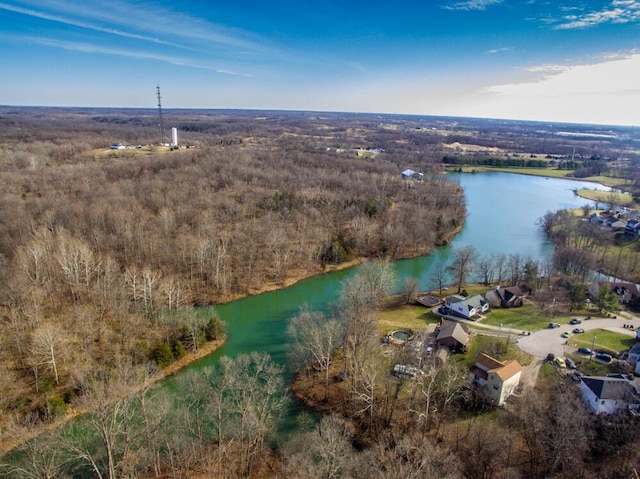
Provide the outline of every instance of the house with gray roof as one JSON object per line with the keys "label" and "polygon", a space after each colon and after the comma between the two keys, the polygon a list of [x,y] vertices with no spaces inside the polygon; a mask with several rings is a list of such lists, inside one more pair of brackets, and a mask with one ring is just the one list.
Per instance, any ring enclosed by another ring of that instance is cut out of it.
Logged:
{"label": "house with gray roof", "polygon": [[465,326],[458,322],[444,319],[442,319],[440,324],[436,330],[436,341],[439,346],[446,346],[452,351],[462,351],[469,342],[470,338],[468,331]]}
{"label": "house with gray roof", "polygon": [[477,316],[486,312],[489,310],[489,304],[481,295],[477,295],[470,297],[466,297],[455,294],[446,299],[445,305],[451,314],[466,319],[473,319]]}
{"label": "house with gray roof", "polygon": [[531,293],[531,289],[525,286],[517,286],[503,287],[497,286],[496,288],[485,293],[485,298],[489,303],[491,307],[499,307],[503,308],[520,307],[523,303],[523,298]]}
{"label": "house with gray roof", "polygon": [[640,382],[632,377],[620,375],[614,375],[612,376],[585,376],[581,377],[580,388],[583,399],[595,414],[614,414],[626,410],[640,410]]}

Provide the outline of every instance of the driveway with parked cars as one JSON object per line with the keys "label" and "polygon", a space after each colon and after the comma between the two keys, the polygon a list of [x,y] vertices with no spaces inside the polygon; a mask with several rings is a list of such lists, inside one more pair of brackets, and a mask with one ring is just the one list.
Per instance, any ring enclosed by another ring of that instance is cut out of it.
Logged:
{"label": "driveway with parked cars", "polygon": [[[527,336],[520,337],[517,342],[518,346],[527,353],[540,358],[546,358],[550,353],[561,357],[565,355],[565,346],[571,341],[571,337],[562,337],[566,333],[570,334],[575,328],[575,321],[574,324],[562,324],[558,327],[545,329],[540,331],[534,332]],[[636,336],[636,328],[640,327],[640,319],[636,318],[631,319],[618,316],[618,319],[592,319],[586,320],[582,317],[583,321],[579,324],[579,328],[588,331],[594,329],[604,329],[627,335]],[[633,324],[633,330],[624,328],[625,323],[626,325]]]}

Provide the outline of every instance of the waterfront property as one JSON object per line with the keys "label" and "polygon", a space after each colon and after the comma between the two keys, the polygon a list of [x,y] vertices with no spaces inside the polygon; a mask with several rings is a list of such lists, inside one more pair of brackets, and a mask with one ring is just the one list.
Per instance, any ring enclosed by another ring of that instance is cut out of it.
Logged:
{"label": "waterfront property", "polygon": [[466,319],[473,319],[489,310],[489,304],[481,295],[477,295],[470,297],[466,297],[455,294],[446,299],[445,305],[450,313],[456,316]]}
{"label": "waterfront property", "polygon": [[528,296],[531,292],[531,289],[524,286],[498,287],[485,293],[485,298],[491,307],[509,308],[522,306],[524,297]]}

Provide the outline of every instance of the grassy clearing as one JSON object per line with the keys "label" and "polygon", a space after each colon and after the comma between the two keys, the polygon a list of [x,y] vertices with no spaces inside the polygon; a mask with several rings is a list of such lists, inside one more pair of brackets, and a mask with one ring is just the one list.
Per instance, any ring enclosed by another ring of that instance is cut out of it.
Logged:
{"label": "grassy clearing", "polygon": [[604,203],[615,202],[615,204],[629,204],[633,203],[633,199],[632,195],[625,193],[621,193],[598,190],[585,189],[581,189],[576,191],[580,197],[599,202]]}
{"label": "grassy clearing", "polygon": [[562,170],[543,168],[524,168],[512,167],[510,168],[504,167],[472,166],[464,166],[460,168],[456,167],[454,171],[462,170],[462,172],[469,173],[490,171],[494,171],[519,174],[525,174],[527,175],[560,178],[564,178],[571,171],[567,170]]}
{"label": "grassy clearing", "polygon": [[[585,347],[592,348],[592,343],[595,350],[606,351],[615,354],[628,350],[635,344],[635,338],[630,336],[601,329],[596,329],[577,335],[572,335],[568,341],[569,345],[577,347]],[[614,323],[616,320],[612,320]],[[594,342],[595,335],[595,344]]]}
{"label": "grassy clearing", "polygon": [[493,309],[487,314],[481,324],[486,324],[496,326],[502,325],[504,327],[524,330],[529,331],[535,331],[543,329],[547,327],[550,320],[545,312],[540,311],[537,307],[529,303],[517,308],[513,308],[503,309],[499,308]]}
{"label": "grassy clearing", "polygon": [[439,317],[431,312],[431,310],[422,306],[410,305],[401,305],[403,306],[385,308],[380,314],[377,329],[381,336],[385,335],[394,330],[399,329],[410,329],[415,332],[423,330],[430,324],[435,324],[439,323]]}
{"label": "grassy clearing", "polygon": [[590,176],[592,177],[580,178],[580,180],[595,182],[602,184],[606,186],[617,188],[624,188],[624,186],[630,184],[629,180],[623,178],[619,178],[603,176]]}

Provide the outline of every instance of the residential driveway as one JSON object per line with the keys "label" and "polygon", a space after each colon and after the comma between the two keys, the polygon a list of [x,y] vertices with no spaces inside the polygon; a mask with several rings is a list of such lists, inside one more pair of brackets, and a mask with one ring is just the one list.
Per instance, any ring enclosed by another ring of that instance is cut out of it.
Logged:
{"label": "residential driveway", "polygon": [[632,324],[635,330],[640,326],[640,319],[626,314],[624,318],[618,315],[618,319],[597,319],[585,320],[579,325],[562,324],[560,327],[552,329],[546,329],[532,333],[531,335],[520,337],[517,341],[518,346],[524,351],[538,358],[545,358],[550,352],[556,356],[565,356],[565,347],[572,347],[572,339],[573,335],[567,339],[562,337],[562,333],[566,331],[571,332],[574,328],[579,327],[586,331],[594,329],[604,329],[631,336],[635,336],[636,331],[624,328],[623,325],[628,324]]}

